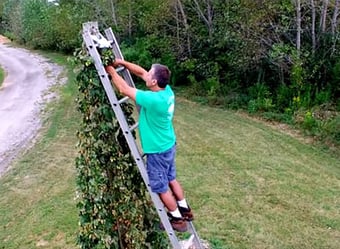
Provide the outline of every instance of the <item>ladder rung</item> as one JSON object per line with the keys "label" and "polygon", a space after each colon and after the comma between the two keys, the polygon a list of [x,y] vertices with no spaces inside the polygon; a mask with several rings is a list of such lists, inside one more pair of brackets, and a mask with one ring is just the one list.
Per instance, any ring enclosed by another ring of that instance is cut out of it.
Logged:
{"label": "ladder rung", "polygon": [[128,96],[126,96],[124,97],[117,102],[120,104],[121,104],[125,102],[130,99]]}
{"label": "ladder rung", "polygon": [[125,67],[121,66],[120,68],[119,66],[116,70],[117,73],[119,73],[123,71],[124,69],[125,71]]}
{"label": "ladder rung", "polygon": [[136,129],[138,127],[139,123],[138,122],[134,124],[134,125],[130,127],[130,131],[132,131]]}

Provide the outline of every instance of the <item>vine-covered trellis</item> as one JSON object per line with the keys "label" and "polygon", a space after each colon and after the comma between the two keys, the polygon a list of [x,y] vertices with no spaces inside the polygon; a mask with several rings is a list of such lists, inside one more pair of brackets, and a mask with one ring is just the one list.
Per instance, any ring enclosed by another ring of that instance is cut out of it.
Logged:
{"label": "vine-covered trellis", "polygon": [[[135,249],[140,248],[167,248],[167,241],[165,235],[159,231],[156,213],[150,200],[143,181],[131,155],[129,149],[99,78],[93,62],[84,50],[78,50],[74,55],[79,69],[76,79],[79,91],[77,99],[78,109],[82,116],[79,129],[77,133],[79,154],[76,159],[77,179],[77,206],[79,210],[79,230],[77,243],[82,248],[90,249],[101,248]],[[122,108],[129,123],[133,125],[133,104],[124,104]],[[101,51],[102,62],[106,65],[113,61],[112,50]]]}

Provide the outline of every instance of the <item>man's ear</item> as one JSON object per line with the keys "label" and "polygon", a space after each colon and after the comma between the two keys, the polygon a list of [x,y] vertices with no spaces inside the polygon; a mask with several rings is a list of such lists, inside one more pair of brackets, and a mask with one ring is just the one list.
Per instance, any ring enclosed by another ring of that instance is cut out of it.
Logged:
{"label": "man's ear", "polygon": [[151,83],[152,81],[152,85],[157,85],[157,80],[156,79],[152,79]]}

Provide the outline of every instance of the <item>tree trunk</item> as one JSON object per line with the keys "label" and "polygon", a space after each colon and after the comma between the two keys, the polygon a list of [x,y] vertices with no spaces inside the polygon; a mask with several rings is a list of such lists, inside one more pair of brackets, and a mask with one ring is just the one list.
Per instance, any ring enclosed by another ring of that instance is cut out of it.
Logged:
{"label": "tree trunk", "polygon": [[336,0],[335,3],[333,15],[331,25],[331,30],[333,37],[335,34],[336,29],[337,27],[337,19],[339,12],[339,6],[340,0]]}
{"label": "tree trunk", "polygon": [[295,0],[296,8],[296,24],[297,28],[296,43],[296,48],[298,52],[298,54],[300,54],[301,46],[301,4],[300,0]]}
{"label": "tree trunk", "polygon": [[133,0],[130,0],[129,9],[128,29],[128,34],[130,39],[131,39],[132,33],[132,17],[133,19],[132,14],[132,10]]}
{"label": "tree trunk", "polygon": [[312,38],[312,52],[314,55],[316,48],[316,36],[315,29],[316,17],[316,13],[314,0],[311,0],[311,4],[312,20],[311,28]]}
{"label": "tree trunk", "polygon": [[206,25],[207,26],[209,39],[213,38],[212,37],[212,30],[213,24],[212,26],[213,18],[213,10],[211,0],[205,0],[206,6],[206,14],[207,12],[206,16],[204,12],[203,12],[201,7],[197,0],[193,0],[195,4],[196,10],[198,14],[202,19]]}
{"label": "tree trunk", "polygon": [[112,20],[116,28],[118,28],[118,25],[116,16],[115,5],[114,0],[111,0],[110,2],[111,4]]}
{"label": "tree trunk", "polygon": [[177,5],[182,17],[185,30],[187,43],[186,44],[189,55],[191,58],[191,44],[189,32],[189,26],[187,21],[187,17],[184,11],[183,5],[181,1],[182,0],[177,0]]}
{"label": "tree trunk", "polygon": [[331,25],[332,41],[333,41],[332,48],[332,55],[336,50],[336,44],[338,39],[337,36],[337,18],[339,14],[339,10],[340,0],[336,0],[335,2],[333,15],[332,18]]}
{"label": "tree trunk", "polygon": [[321,11],[320,22],[320,28],[321,32],[325,32],[326,30],[326,24],[327,12],[329,0],[324,0],[323,3]]}
{"label": "tree trunk", "polygon": [[178,6],[176,3],[175,7],[175,11],[177,12],[175,12],[176,28],[176,37],[178,51],[179,50],[181,51],[182,46],[181,48],[180,35],[180,28],[179,13]]}

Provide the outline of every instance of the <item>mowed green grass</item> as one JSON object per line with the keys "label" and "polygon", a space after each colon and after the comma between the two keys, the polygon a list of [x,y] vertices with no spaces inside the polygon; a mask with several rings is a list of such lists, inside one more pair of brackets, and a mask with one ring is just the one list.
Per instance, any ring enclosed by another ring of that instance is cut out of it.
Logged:
{"label": "mowed green grass", "polygon": [[237,113],[211,108],[180,100],[177,106],[176,124],[178,137],[178,173],[197,216],[196,223],[201,235],[216,242],[221,248],[339,248],[340,242],[340,165],[339,160],[309,145],[301,143],[296,139]]}
{"label": "mowed green grass", "polygon": [[[203,239],[210,241],[211,247],[216,249],[245,248],[288,248],[304,249],[315,248],[339,248],[340,242],[340,166],[339,159],[332,156],[266,125],[234,112],[203,106],[178,97],[175,120],[178,142],[177,162],[178,176],[185,190],[186,196],[196,215],[195,224],[196,228]],[[53,248],[76,248],[76,239],[78,220],[75,197],[75,181],[76,133],[80,118],[75,106],[76,88],[72,81],[74,76],[70,73],[70,82],[60,89],[61,98],[56,102],[48,106],[49,116],[45,118],[45,126],[37,143],[13,163],[7,174],[0,178],[0,249]],[[53,55],[55,60],[65,63],[65,58]]]}

